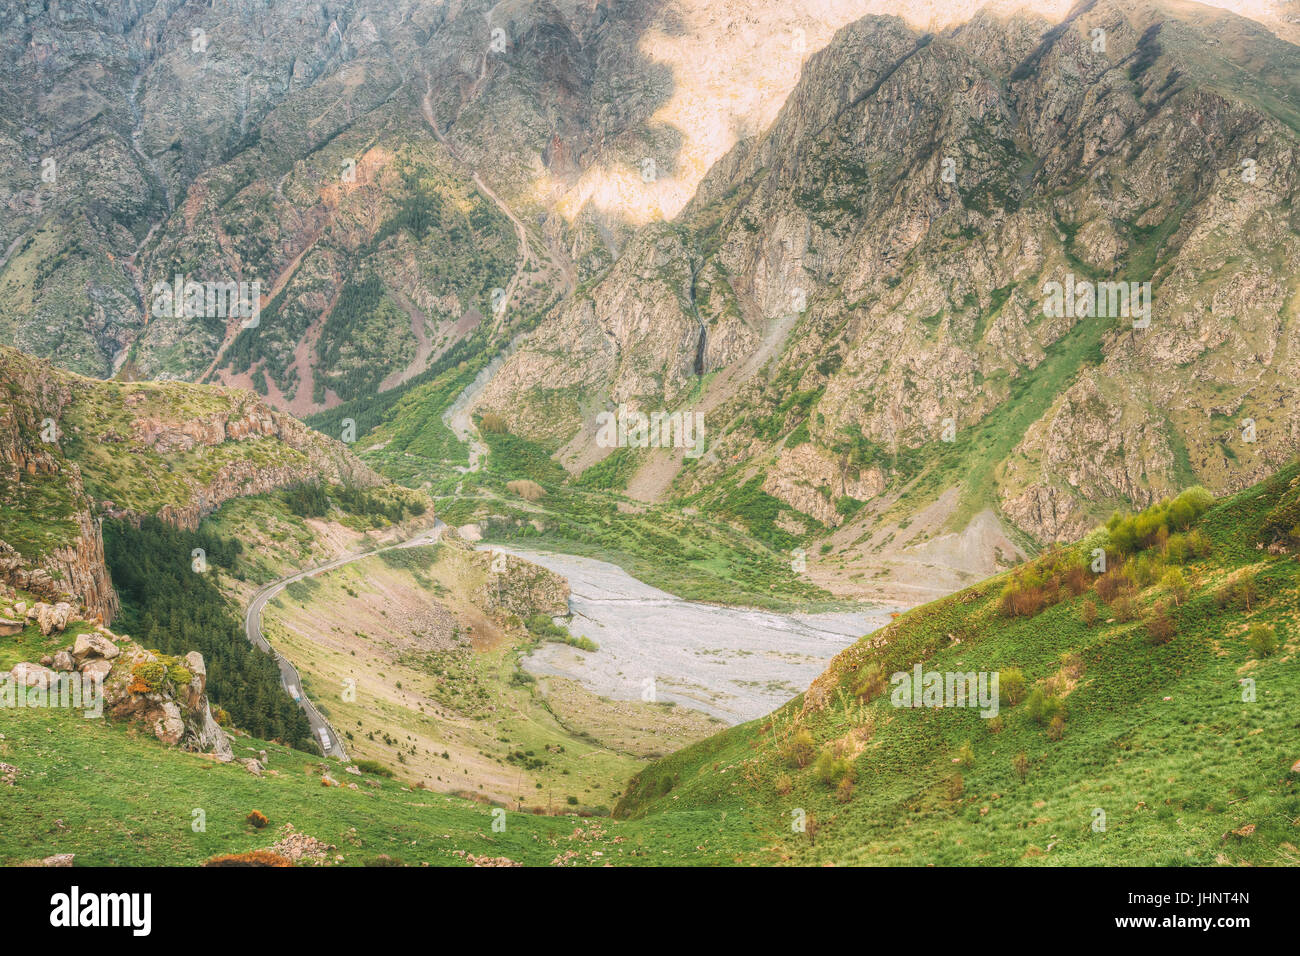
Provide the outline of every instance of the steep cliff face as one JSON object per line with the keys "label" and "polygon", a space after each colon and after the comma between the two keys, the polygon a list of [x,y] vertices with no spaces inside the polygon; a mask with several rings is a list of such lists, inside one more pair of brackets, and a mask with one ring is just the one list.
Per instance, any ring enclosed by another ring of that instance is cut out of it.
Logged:
{"label": "steep cliff face", "polygon": [[196,528],[201,518],[230,498],[262,493],[308,479],[369,487],[383,482],[341,443],[314,432],[291,417],[272,410],[249,393],[177,383],[131,384],[100,382],[67,373],[11,349],[0,347],[0,391],[7,399],[0,407],[0,579],[56,600],[72,599],[108,623],[118,607],[105,566],[100,516],[135,518],[153,514],[182,527]]}
{"label": "steep cliff face", "polygon": [[[1142,505],[1195,481],[1221,491],[1242,488],[1288,461],[1300,446],[1300,399],[1296,276],[1300,267],[1300,50],[1247,20],[1202,7],[1153,3],[1134,8],[1104,1],[1077,6],[1060,24],[1028,13],[985,11],[949,29],[926,34],[901,19],[870,17],[848,27],[809,61],[773,125],[717,162],[673,227],[681,278],[664,286],[617,266],[584,294],[590,303],[656,303],[656,335],[594,334],[592,309],[571,304],[519,347],[480,400],[523,434],[554,440],[582,434],[591,410],[558,400],[574,382],[598,397],[626,392],[627,368],[648,370],[637,390],[642,405],[673,408],[695,381],[706,387],[693,401],[709,410],[711,456],[682,471],[669,491],[723,503],[723,489],[758,473],[765,494],[828,527],[850,521],[863,534],[940,506],[946,513],[930,533],[959,532],[989,509],[1040,540],[1071,539],[1113,505]],[[711,275],[730,324],[705,336],[700,370],[721,370],[712,385],[694,377],[681,331],[699,322],[698,277]],[[1095,291],[1094,306],[1052,308],[1051,284]],[[846,534],[835,538],[836,555],[875,561]],[[604,362],[564,362],[597,343],[605,346]],[[738,344],[725,358],[712,351],[717,340]]]}

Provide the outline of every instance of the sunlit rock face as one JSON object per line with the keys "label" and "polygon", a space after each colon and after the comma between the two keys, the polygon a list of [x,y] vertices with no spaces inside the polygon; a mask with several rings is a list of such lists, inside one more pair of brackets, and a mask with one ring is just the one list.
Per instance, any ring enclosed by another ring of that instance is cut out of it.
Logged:
{"label": "sunlit rock face", "polygon": [[[987,10],[933,34],[898,18],[863,18],[810,57],[773,123],[715,163],[671,226],[650,223],[627,242],[621,261],[522,342],[480,398],[521,433],[572,446],[600,403],[676,408],[700,381],[715,456],[681,472],[675,490],[688,495],[752,481],[791,510],[830,529],[866,497],[889,504],[918,475],[937,468],[931,492],[964,488],[949,520],[957,526],[987,506],[1039,539],[1073,538],[1114,506],[1143,505],[1199,480],[1218,491],[1244,487],[1285,463],[1300,448],[1295,309],[1300,250],[1294,213],[1300,190],[1294,120],[1300,101],[1300,49],[1229,13],[1194,5],[1128,7],[1103,0],[1056,24],[1035,14]],[[1149,325],[1132,316],[1050,312],[1044,290],[1076,275],[1150,285]],[[949,466],[941,435],[950,427],[962,467]]]}
{"label": "sunlit rock face", "polygon": [[[780,0],[457,0],[348,0],[328,5],[286,0],[238,0],[204,8],[168,0],[65,1],[47,5],[8,4],[0,31],[0,149],[17,160],[0,172],[0,329],[6,341],[86,375],[214,380],[259,389],[276,407],[304,415],[412,378],[473,330],[467,316],[491,314],[491,295],[521,269],[517,229],[473,181],[477,174],[529,228],[542,270],[530,271],[513,286],[511,309],[527,313],[608,266],[641,224],[679,216],[712,166],[773,123],[808,61],[839,29],[869,13],[894,15],[911,30],[936,32],[968,22],[979,5],[971,2],[902,3],[846,0],[793,4]],[[260,280],[264,305],[281,296],[255,347],[233,346],[241,327],[221,315],[181,322],[151,314],[150,290],[180,272],[202,281]],[[413,199],[412,181],[463,213],[460,223],[440,216],[417,235],[391,225]],[[1290,3],[1247,0],[1225,5],[1294,38],[1300,13]],[[339,304],[358,301],[347,289],[374,272],[385,277],[381,307],[366,298],[367,320],[329,319]],[[1031,5],[1044,23],[1059,21],[1069,4],[1055,0]],[[430,116],[448,145],[435,141],[422,107],[427,93]]]}

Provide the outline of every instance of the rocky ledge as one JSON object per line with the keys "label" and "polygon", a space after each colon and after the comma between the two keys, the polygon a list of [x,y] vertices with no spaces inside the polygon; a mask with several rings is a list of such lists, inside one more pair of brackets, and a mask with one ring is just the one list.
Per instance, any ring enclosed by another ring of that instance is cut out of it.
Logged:
{"label": "rocky ledge", "polygon": [[[145,650],[128,637],[116,634],[100,623],[93,630],[78,634],[70,645],[35,662],[20,662],[0,678],[28,702],[57,687],[70,675],[103,682],[102,715],[112,719],[126,720],[148,729],[160,742],[192,752],[209,753],[224,763],[234,759],[230,739],[214,719],[206,692],[206,665],[201,653],[191,652],[182,657],[172,657]],[[8,625],[10,635],[29,621],[37,623],[43,635],[58,634],[80,619],[79,611],[64,601],[55,605],[17,601],[11,605],[0,602],[0,626]],[[96,705],[83,695],[82,700],[88,711]]]}

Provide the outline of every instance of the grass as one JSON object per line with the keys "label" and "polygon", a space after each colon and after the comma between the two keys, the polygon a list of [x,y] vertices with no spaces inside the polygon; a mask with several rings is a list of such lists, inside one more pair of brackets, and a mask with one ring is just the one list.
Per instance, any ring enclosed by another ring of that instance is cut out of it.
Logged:
{"label": "grass", "polygon": [[[1300,566],[1292,555],[1270,555],[1253,547],[1263,520],[1300,468],[1291,467],[1275,480],[1218,504],[1200,523],[1215,548],[1208,559],[1188,566],[1189,598],[1173,611],[1178,633],[1168,645],[1151,646],[1141,619],[1123,622],[1105,613],[1093,628],[1079,618],[1083,595],[1060,602],[1031,618],[1004,618],[996,608],[1000,577],[908,613],[890,626],[880,649],[861,643],[836,659],[820,692],[799,697],[772,715],[680,751],[644,770],[617,811],[621,816],[647,819],[667,809],[708,808],[742,814],[762,826],[774,858],[806,863],[872,864],[1291,865],[1300,862],[1300,775],[1288,770],[1298,757],[1293,736]],[[1019,707],[1003,706],[997,725],[964,708],[897,709],[886,693],[859,702],[850,691],[862,666],[880,660],[886,673],[919,660],[928,671],[999,671],[1018,666],[1039,687],[1061,672],[1063,654],[1073,655],[1082,672],[1065,697],[1067,720],[1058,740]],[[848,748],[856,778],[856,796],[841,804],[812,771],[788,767],[783,748],[800,727],[810,733],[815,750]],[[1254,571],[1266,598],[1250,612],[1219,607],[1214,596],[1226,577]],[[1284,649],[1258,660],[1245,642],[1247,627],[1261,622],[1275,631]],[[790,829],[791,810],[799,809],[819,821],[815,843]],[[1138,595],[1143,614],[1166,595],[1157,583]],[[1255,681],[1255,700],[1243,700],[1244,677]],[[1023,780],[1014,765],[1020,753],[1028,762]],[[970,764],[954,763],[969,743]],[[1105,830],[1093,829],[1099,811],[1105,814]]]}
{"label": "grass", "polygon": [[[335,865],[367,865],[383,855],[410,865],[468,865],[461,853],[507,858],[530,865],[547,865],[564,856],[566,865],[601,865],[635,860],[642,865],[725,864],[753,842],[753,833],[736,830],[703,813],[631,826],[567,815],[544,816],[506,811],[504,831],[493,831],[492,806],[415,789],[397,779],[346,774],[338,761],[314,759],[265,741],[241,738],[234,741],[239,758],[268,751],[268,773],[259,779],[237,764],[224,765],[165,747],[146,735],[125,726],[61,711],[19,710],[6,715],[0,760],[20,768],[17,784],[0,802],[0,862],[10,864],[60,853],[75,853],[78,866],[195,865],[218,854],[267,849],[281,837],[285,824],[337,847],[329,859]],[[265,829],[254,829],[245,819],[255,809],[270,820]],[[322,772],[357,790],[321,786]]]}

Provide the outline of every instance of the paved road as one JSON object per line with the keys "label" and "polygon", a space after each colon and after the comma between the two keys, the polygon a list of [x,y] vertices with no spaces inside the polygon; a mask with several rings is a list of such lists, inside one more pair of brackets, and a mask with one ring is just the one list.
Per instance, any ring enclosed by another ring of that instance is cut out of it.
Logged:
{"label": "paved road", "polygon": [[301,677],[293,664],[272,648],[262,632],[261,619],[265,605],[291,583],[321,574],[361,559],[390,550],[437,543],[446,524],[436,518],[434,526],[403,542],[381,548],[352,553],[290,575],[266,586],[254,595],[246,611],[245,632],[249,641],[274,656],[281,673],[283,687],[299,702],[307,717],[315,740],[323,745],[322,730],[327,736],[330,745],[325,748],[327,755],[344,760],[348,759],[339,735],[303,692]]}

